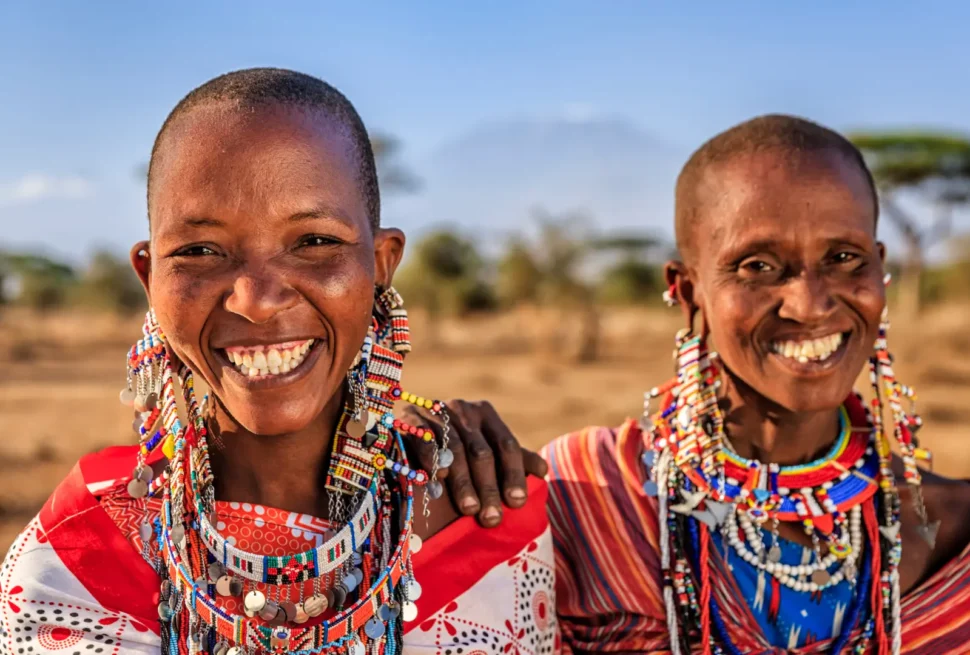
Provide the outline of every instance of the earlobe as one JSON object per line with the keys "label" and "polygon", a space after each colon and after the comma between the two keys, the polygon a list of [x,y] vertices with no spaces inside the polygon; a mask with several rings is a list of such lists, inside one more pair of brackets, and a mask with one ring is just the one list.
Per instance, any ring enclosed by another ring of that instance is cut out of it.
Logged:
{"label": "earlobe", "polygon": [[394,274],[403,257],[406,239],[404,233],[396,228],[380,228],[375,235],[374,245],[375,263],[375,284],[383,289],[391,286]]}
{"label": "earlobe", "polygon": [[884,242],[877,242],[877,250],[881,261],[884,265],[886,261],[886,248]]}
{"label": "earlobe", "polygon": [[130,261],[133,269],[137,275],[151,304],[150,289],[151,267],[150,241],[142,241],[135,244],[130,251]]}
{"label": "earlobe", "polygon": [[673,298],[681,310],[687,325],[693,327],[696,316],[699,310],[693,281],[686,265],[680,261],[669,261],[665,266],[664,275],[669,288],[668,292]]}

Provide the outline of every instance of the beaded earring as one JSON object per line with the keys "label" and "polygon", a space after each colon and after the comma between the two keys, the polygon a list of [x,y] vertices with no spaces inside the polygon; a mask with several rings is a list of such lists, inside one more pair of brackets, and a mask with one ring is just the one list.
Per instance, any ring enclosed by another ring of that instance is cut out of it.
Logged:
{"label": "beaded earring", "polygon": [[[922,420],[916,412],[916,394],[912,388],[900,383],[896,378],[893,368],[894,359],[888,349],[887,337],[889,326],[888,309],[884,308],[878,334],[870,362],[870,381],[874,392],[872,415],[881,454],[885,453],[884,469],[891,467],[891,454],[883,419],[883,399],[888,405],[893,419],[893,435],[900,449],[904,465],[904,481],[910,486],[915,510],[920,521],[917,532],[929,545],[931,549],[935,547],[936,538],[941,521],[930,521],[924,502],[921,486],[921,473],[917,463],[921,460],[927,462],[931,460],[931,454],[926,449],[920,448],[917,433],[922,426]],[[887,274],[884,283],[888,286],[892,277]],[[909,405],[908,411],[902,406],[906,400]]]}
{"label": "beaded earring", "polygon": [[166,428],[177,415],[177,408],[168,406],[162,401],[173,382],[163,337],[153,310],[148,310],[142,330],[144,336],[130,348],[127,358],[126,386],[120,394],[120,400],[125,405],[134,408],[137,414],[132,426],[139,438],[139,449],[137,465],[127,489],[133,498],[142,498],[157,490],[161,486],[155,482],[151,467],[145,462],[160,447],[168,459],[174,454],[174,438],[169,438]]}

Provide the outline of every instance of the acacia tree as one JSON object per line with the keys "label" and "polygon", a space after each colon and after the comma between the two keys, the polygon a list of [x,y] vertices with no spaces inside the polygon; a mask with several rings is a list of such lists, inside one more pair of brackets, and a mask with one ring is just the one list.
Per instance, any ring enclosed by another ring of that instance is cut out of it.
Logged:
{"label": "acacia tree", "polygon": [[[927,250],[951,235],[953,210],[970,202],[970,140],[962,136],[932,132],[861,132],[851,135],[851,139],[867,158],[879,191],[882,214],[901,234],[905,246],[899,290],[899,302],[901,313],[914,316],[920,309],[920,283]],[[914,192],[934,214],[930,221],[921,220],[900,206],[898,195],[905,191]]]}

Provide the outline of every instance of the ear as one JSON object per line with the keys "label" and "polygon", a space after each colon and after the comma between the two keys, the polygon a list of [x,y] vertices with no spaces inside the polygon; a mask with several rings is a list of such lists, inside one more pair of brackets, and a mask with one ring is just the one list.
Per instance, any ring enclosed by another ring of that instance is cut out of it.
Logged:
{"label": "ear", "polygon": [[130,260],[132,267],[136,273],[146,293],[150,306],[151,304],[150,286],[151,272],[151,265],[150,242],[146,240],[136,243],[132,248],[130,252]]}
{"label": "ear", "polygon": [[692,326],[699,308],[695,294],[695,286],[688,268],[681,260],[671,260],[666,263],[664,269],[665,280],[683,314],[686,325]]}
{"label": "ear", "polygon": [[404,233],[396,228],[379,228],[374,238],[375,260],[375,282],[378,287],[385,289],[391,286],[394,274],[403,256],[406,241]]}
{"label": "ear", "polygon": [[886,247],[884,243],[880,241],[881,242],[877,242],[877,250],[882,264],[885,264],[886,260],[886,253],[887,255]]}

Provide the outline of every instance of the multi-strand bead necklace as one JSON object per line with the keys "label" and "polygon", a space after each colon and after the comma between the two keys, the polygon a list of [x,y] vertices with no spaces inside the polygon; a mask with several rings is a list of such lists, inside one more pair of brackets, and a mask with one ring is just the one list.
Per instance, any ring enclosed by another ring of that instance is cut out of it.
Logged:
{"label": "multi-strand bead necklace", "polygon": [[[408,466],[402,434],[434,442],[437,465],[446,466],[452,459],[445,432],[441,445],[432,432],[400,422],[392,413],[395,401],[411,402],[445,418],[444,405],[403,391],[399,385],[403,358],[410,348],[406,316],[396,292],[390,290],[379,296],[374,320],[357,362],[349,375],[347,399],[334,439],[326,485],[330,498],[331,535],[322,543],[301,553],[273,556],[245,552],[219,533],[205,421],[194,391],[192,373],[183,366],[178,375],[191,425],[180,423],[175,397],[175,378],[160,330],[150,313],[143,338],[129,353],[129,384],[121,399],[141,412],[136,428],[141,440],[139,462],[127,487],[135,499],[162,492],[161,516],[147,516],[141,530],[146,556],[162,577],[159,604],[164,653],[216,653],[220,655],[345,652],[351,655],[394,655],[401,646],[401,621],[415,620],[422,588],[412,573],[411,554],[421,549],[421,539],[413,533],[414,485],[429,487],[426,496],[442,493],[430,473]],[[243,614],[229,613],[218,600],[219,596],[241,598]],[[163,473],[155,477],[149,464],[159,450],[169,461]]]}
{"label": "multi-strand bead necklace", "polygon": [[[673,654],[690,652],[688,634],[699,633],[704,653],[741,653],[728,636],[727,624],[712,593],[710,557],[711,531],[717,530],[742,559],[797,592],[819,593],[846,580],[855,583],[854,603],[833,642],[833,653],[842,652],[861,619],[861,635],[853,646],[853,653],[864,653],[873,639],[880,653],[899,653],[901,629],[898,567],[901,553],[899,499],[893,476],[888,436],[881,423],[881,393],[884,389],[894,416],[894,431],[903,451],[907,483],[919,485],[917,461],[921,452],[912,435],[921,423],[914,413],[903,411],[902,399],[913,394],[894,379],[885,342],[885,323],[870,366],[876,395],[871,413],[860,396],[852,394],[840,411],[840,432],[828,455],[808,464],[787,467],[746,460],[731,450],[718,404],[716,355],[708,351],[702,339],[683,330],[678,336],[677,378],[647,393],[647,408],[652,399],[662,398],[660,412],[646,415],[646,444],[643,461],[647,471],[645,493],[658,497],[664,596]],[[811,539],[815,561],[795,566],[781,563],[778,523],[798,521]],[[916,485],[917,510],[923,522],[920,530],[931,544],[938,524],[929,523]]]}

